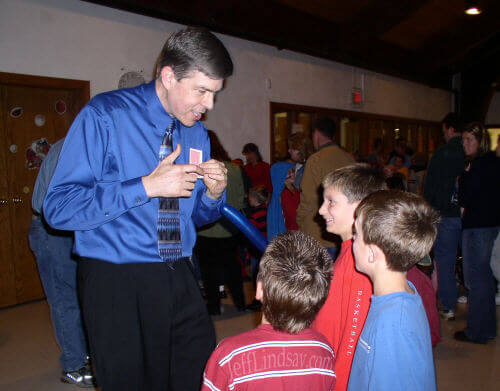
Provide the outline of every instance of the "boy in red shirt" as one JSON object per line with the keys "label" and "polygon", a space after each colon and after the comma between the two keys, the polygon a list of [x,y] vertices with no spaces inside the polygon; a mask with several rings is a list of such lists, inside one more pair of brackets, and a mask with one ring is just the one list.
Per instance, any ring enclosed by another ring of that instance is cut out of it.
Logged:
{"label": "boy in red shirt", "polygon": [[335,384],[334,354],[324,336],[309,327],[326,299],[329,288],[332,266],[331,257],[318,241],[299,231],[291,231],[276,236],[266,250],[261,260],[256,293],[256,298],[262,301],[262,309],[263,315],[261,325],[254,330],[223,340],[212,354],[205,368],[202,391],[242,391],[300,391],[307,390],[322,391],[332,391]]}
{"label": "boy in red shirt", "polygon": [[353,164],[336,170],[326,175],[322,182],[324,202],[319,210],[320,215],[325,219],[327,232],[339,235],[342,240],[341,250],[334,265],[329,295],[312,326],[316,330],[325,336],[333,348],[336,356],[335,369],[337,380],[335,390],[345,391],[347,388],[351,366],[358,339],[367,316],[373,291],[371,282],[367,276],[356,271],[352,250],[353,225],[357,206],[366,196],[378,190],[387,189],[384,177],[377,169],[365,164]]}

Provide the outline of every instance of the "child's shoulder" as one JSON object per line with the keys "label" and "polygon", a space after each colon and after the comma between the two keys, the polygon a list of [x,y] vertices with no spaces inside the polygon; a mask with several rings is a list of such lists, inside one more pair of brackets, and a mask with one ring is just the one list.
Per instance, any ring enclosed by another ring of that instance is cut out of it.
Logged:
{"label": "child's shoulder", "polygon": [[403,292],[399,292],[372,299],[372,305],[377,314],[377,322],[380,327],[386,326],[387,327],[391,326],[404,332],[412,332],[416,328],[420,328],[423,324],[427,324],[426,316],[421,299],[416,289],[414,294]]}
{"label": "child's shoulder", "polygon": [[265,344],[271,341],[273,342],[282,341],[284,342],[289,341],[313,340],[322,343],[328,344],[327,339],[319,332],[311,328],[306,329],[297,334],[291,334],[286,332],[274,330],[271,325],[266,324],[249,331],[230,337],[226,338],[219,343],[216,350],[227,351],[231,351],[261,344]]}

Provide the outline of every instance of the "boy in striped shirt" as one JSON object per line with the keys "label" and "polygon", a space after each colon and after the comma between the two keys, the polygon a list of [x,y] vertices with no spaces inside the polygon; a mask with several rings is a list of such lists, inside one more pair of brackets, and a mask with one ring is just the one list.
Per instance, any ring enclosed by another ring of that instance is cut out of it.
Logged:
{"label": "boy in striped shirt", "polygon": [[256,298],[262,301],[262,309],[263,313],[261,325],[254,330],[223,340],[212,354],[205,368],[202,391],[243,390],[275,391],[314,390],[332,390],[335,384],[334,353],[327,341],[323,336],[309,327],[326,299],[329,289],[332,261],[326,250],[314,239],[299,231],[290,231],[277,236],[267,248],[261,260],[257,283]]}

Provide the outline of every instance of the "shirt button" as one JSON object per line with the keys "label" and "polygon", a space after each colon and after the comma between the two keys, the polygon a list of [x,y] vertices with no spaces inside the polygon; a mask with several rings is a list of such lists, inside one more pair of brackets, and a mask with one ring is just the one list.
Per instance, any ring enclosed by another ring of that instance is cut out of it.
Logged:
{"label": "shirt button", "polygon": [[109,216],[109,213],[107,212],[105,212],[105,216]]}
{"label": "shirt button", "polygon": [[138,197],[136,200],[137,203],[140,203],[141,201],[140,197],[139,199]]}

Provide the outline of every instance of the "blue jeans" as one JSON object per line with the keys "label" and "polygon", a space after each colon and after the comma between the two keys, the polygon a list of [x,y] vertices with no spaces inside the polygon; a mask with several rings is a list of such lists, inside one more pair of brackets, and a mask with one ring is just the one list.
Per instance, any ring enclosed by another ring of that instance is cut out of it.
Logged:
{"label": "blue jeans", "polygon": [[45,226],[42,220],[32,220],[29,232],[29,240],[31,248],[36,257],[40,276],[50,308],[52,320],[57,342],[62,351],[60,358],[61,365],[64,372],[74,371],[82,367],[87,358],[87,346],[81,316],[77,290],[77,262],[72,257],[73,236],[66,232],[57,231]]}
{"label": "blue jeans", "polygon": [[466,286],[469,291],[466,335],[471,339],[480,340],[485,340],[496,337],[496,323],[495,282],[490,265],[491,256],[493,245],[500,227],[489,227],[483,228],[464,229],[462,239],[462,249],[464,265],[464,277]]}
{"label": "blue jeans", "polygon": [[455,275],[455,267],[457,258],[457,254],[461,239],[462,232],[461,227],[461,219],[458,217],[443,217],[438,225],[438,231],[433,250],[435,259],[437,263],[438,279],[438,294],[442,304],[443,310],[456,310],[457,292],[457,283]]}

